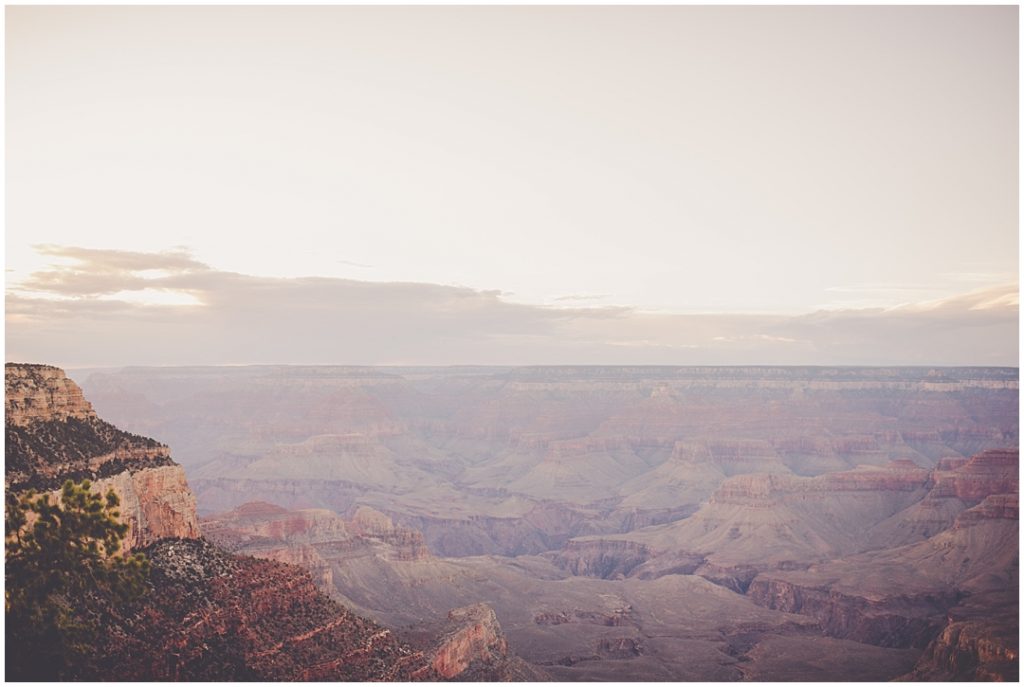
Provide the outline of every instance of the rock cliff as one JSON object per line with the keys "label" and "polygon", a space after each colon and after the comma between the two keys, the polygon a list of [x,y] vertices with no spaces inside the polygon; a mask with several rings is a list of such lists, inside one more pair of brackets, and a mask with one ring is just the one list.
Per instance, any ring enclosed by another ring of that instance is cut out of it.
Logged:
{"label": "rock cliff", "polygon": [[897,461],[884,466],[863,466],[857,469],[811,477],[774,473],[742,474],[727,478],[696,513],[682,520],[621,534],[575,538],[565,545],[555,561],[575,574],[603,576],[607,573],[648,578],[662,575],[694,572],[729,588],[744,591],[757,571],[789,567],[871,548],[871,528],[920,501],[929,491],[931,483],[930,471],[907,461]]}
{"label": "rock cliff", "polygon": [[1018,489],[1019,452],[1014,450],[988,450],[975,455],[965,462],[957,461],[938,466],[934,477],[935,483],[933,494],[937,497],[955,497],[969,505],[975,505],[991,494],[1003,494],[1016,493]]}
{"label": "rock cliff", "polygon": [[124,548],[145,552],[153,566],[147,593],[129,605],[104,609],[104,634],[79,678],[93,680],[227,680],[352,681],[453,679],[470,669],[475,680],[500,679],[526,666],[512,655],[492,613],[484,606],[452,611],[443,637],[424,649],[413,649],[389,630],[355,614],[319,591],[310,573],[291,562],[319,571],[321,585],[329,586],[330,570],[312,542],[374,539],[385,543],[402,560],[427,556],[421,535],[396,526],[388,517],[371,509],[360,509],[348,523],[326,510],[292,514],[268,504],[255,504],[239,510],[238,520],[253,526],[212,528],[224,538],[266,545],[285,535],[305,534],[312,544],[265,549],[263,558],[234,555],[201,538],[194,500],[181,468],[172,461],[167,447],[153,440],[124,432],[98,418],[76,384],[59,369],[43,365],[6,364],[6,490],[54,490],[65,480],[91,479],[96,490],[113,490],[120,496],[122,519],[130,525]]}
{"label": "rock cliff", "polygon": [[125,548],[137,548],[167,537],[198,537],[199,531],[194,498],[181,467],[174,463],[167,447],[153,440],[124,432],[98,418],[78,386],[58,368],[44,365],[9,364],[5,365],[6,389],[6,488],[12,490],[35,489],[54,492],[66,479],[91,479],[97,491],[113,490],[120,497],[122,517],[130,528],[124,542]]}
{"label": "rock cliff", "polygon": [[1018,498],[1016,493],[987,495],[982,502],[958,515],[952,527],[916,544],[868,552],[815,565],[800,571],[763,573],[753,580],[747,593],[754,601],[769,608],[814,616],[829,635],[884,646],[925,648],[924,653],[910,679],[982,679],[986,676],[1006,676],[1017,670]]}
{"label": "rock cliff", "polygon": [[6,422],[16,426],[24,426],[41,421],[61,421],[69,419],[88,420],[97,419],[91,404],[86,401],[78,385],[69,379],[61,369],[47,365],[17,364],[7,363],[5,367],[6,389]]}
{"label": "rock cliff", "polygon": [[201,520],[201,528],[207,538],[233,552],[295,564],[310,570],[324,593],[334,594],[332,567],[336,565],[345,566],[347,560],[370,555],[393,561],[425,561],[430,555],[419,532],[397,525],[386,515],[366,506],[359,506],[348,519],[326,509],[307,509],[292,511],[267,503],[255,502],[243,505],[229,512],[206,517]]}
{"label": "rock cliff", "polygon": [[[907,458],[928,469],[941,459],[1017,443],[1018,370],[994,368],[735,368],[693,367],[409,368],[271,367],[134,369],[82,375],[95,408],[125,428],[171,440],[176,458],[188,467],[202,513],[224,512],[257,498],[293,509],[318,507],[346,513],[356,504],[368,504],[403,525],[421,531],[431,552],[444,556],[539,554],[560,547],[571,537],[615,533],[690,516],[728,477],[753,473],[795,474],[808,477]],[[547,512],[532,513],[531,503]]]}
{"label": "rock cliff", "polygon": [[550,676],[543,670],[528,663],[512,653],[492,608],[483,602],[452,610],[447,617],[447,629],[434,652],[431,666],[438,675],[462,681],[501,681],[534,682],[551,680]]}
{"label": "rock cliff", "polygon": [[575,575],[611,579],[627,577],[654,555],[651,549],[643,544],[624,540],[589,539],[569,541],[554,558],[557,565]]}
{"label": "rock cliff", "polygon": [[970,597],[949,612],[946,625],[935,639],[929,644],[912,672],[904,677],[909,680],[1004,681],[1019,682],[1019,655],[1018,600],[1016,592],[1004,590]]}

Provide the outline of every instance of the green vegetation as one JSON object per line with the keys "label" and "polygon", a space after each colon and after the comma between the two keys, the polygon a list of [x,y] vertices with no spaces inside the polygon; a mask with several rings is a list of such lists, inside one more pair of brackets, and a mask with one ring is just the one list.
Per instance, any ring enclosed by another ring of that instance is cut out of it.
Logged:
{"label": "green vegetation", "polygon": [[77,483],[67,480],[58,497],[31,491],[6,496],[5,541],[6,680],[62,680],[79,678],[89,657],[103,638],[104,618],[144,592],[150,564],[143,554],[120,554],[121,543],[129,527],[120,522],[119,500],[112,490],[104,496],[92,492],[89,480]]}
{"label": "green vegetation", "polygon": [[[112,476],[124,470],[173,464],[165,447],[155,440],[125,432],[97,418],[70,418],[34,423],[24,426],[8,424],[6,428],[5,465],[7,483],[14,492],[32,489],[47,491],[60,489],[65,479],[77,481]],[[91,468],[89,462],[94,457],[109,454],[119,449],[140,449],[135,456],[127,459],[117,458],[103,462],[98,468]]]}

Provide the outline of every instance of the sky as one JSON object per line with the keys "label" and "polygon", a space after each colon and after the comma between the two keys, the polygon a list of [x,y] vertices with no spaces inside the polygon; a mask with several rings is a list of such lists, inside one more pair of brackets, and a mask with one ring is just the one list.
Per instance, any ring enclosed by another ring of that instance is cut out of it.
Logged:
{"label": "sky", "polygon": [[177,7],[6,7],[6,358],[70,366],[280,363],[379,364],[1018,364],[1018,27],[1016,7]]}

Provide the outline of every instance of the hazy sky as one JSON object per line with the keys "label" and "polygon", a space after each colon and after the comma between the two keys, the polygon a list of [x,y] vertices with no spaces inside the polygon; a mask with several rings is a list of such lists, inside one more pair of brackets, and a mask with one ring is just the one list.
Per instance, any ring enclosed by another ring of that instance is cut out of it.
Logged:
{"label": "hazy sky", "polygon": [[7,7],[7,358],[69,365],[263,362],[430,363],[1018,363],[1018,44],[1016,7],[180,7]]}

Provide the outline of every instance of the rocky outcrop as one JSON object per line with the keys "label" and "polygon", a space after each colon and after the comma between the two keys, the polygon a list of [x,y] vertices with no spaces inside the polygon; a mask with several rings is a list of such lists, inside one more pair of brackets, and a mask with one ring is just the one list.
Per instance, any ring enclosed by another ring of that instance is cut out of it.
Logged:
{"label": "rocky outcrop", "polygon": [[508,644],[501,632],[496,618],[492,609],[484,604],[478,604],[453,610],[448,613],[448,621],[458,628],[443,638],[431,662],[431,666],[441,677],[448,678],[454,677],[465,671],[472,663],[479,662],[488,663],[505,658],[508,654]]}
{"label": "rocky outcrop", "polygon": [[351,517],[351,531],[357,536],[379,540],[390,547],[390,556],[396,560],[411,561],[426,559],[430,554],[424,542],[423,535],[418,531],[409,528],[398,526],[387,515],[367,506],[359,506]]}
{"label": "rocky outcrop", "polygon": [[[1018,496],[1014,493],[989,495],[978,505],[961,513],[952,527],[914,545],[871,551],[791,572],[775,571],[755,577],[747,593],[760,606],[815,617],[828,635],[882,646],[928,648],[932,657],[920,671],[944,675],[947,680],[982,661],[971,663],[966,657],[976,648],[979,656],[986,651],[984,641],[973,642],[970,638],[1005,634],[1004,628],[1011,625],[1016,633],[1016,623],[993,620],[1005,614],[1005,595],[1017,587]],[[946,639],[936,638],[940,631],[949,633]],[[967,625],[959,624],[967,614],[971,616]]]}
{"label": "rocky outcrop", "polygon": [[334,541],[351,539],[354,535],[349,523],[330,510],[318,509],[289,510],[267,502],[251,502],[242,505],[231,511],[201,519],[204,535],[233,550],[252,544],[267,542],[278,543],[287,541],[306,542]]}
{"label": "rocky outcrop", "polygon": [[926,489],[929,485],[929,471],[909,461],[894,461],[881,468],[868,468],[832,473],[812,478],[800,477],[792,475],[758,474],[744,475],[730,478],[711,496],[711,503],[740,505],[753,508],[762,507],[772,507],[785,500],[814,498],[817,494],[824,498],[830,498],[839,493],[872,492],[913,492]]}
{"label": "rocky outcrop", "polygon": [[950,611],[947,624],[933,641],[925,649],[913,671],[904,678],[909,680],[974,681],[1004,681],[1015,682],[1019,680],[1019,656],[1018,595],[1016,590],[1007,590],[991,594],[972,597]]}
{"label": "rocky outcrop", "polygon": [[553,558],[556,564],[575,575],[594,577],[605,579],[614,579],[627,577],[654,555],[651,549],[645,545],[623,540],[595,539],[572,540]]}
{"label": "rocky outcrop", "polygon": [[559,625],[573,623],[581,623],[613,627],[626,626],[636,626],[635,614],[631,605],[626,604],[621,606],[600,610],[574,608],[570,611],[547,611],[535,614],[532,621],[537,625]]}
{"label": "rocky outcrop", "polygon": [[96,415],[90,403],[86,401],[79,386],[69,379],[61,369],[46,365],[6,363],[5,368],[5,419],[7,424],[23,427],[36,422],[63,421],[70,419],[85,420],[95,420]]}
{"label": "rocky outcrop", "polygon": [[840,593],[825,587],[817,588],[802,586],[784,579],[759,577],[752,580],[747,593],[758,604],[775,610],[812,616],[819,621],[824,632],[830,636],[886,647],[901,648],[926,646],[942,626],[942,617],[946,610],[957,602],[959,595],[955,592],[940,592],[896,597],[870,598]]}
{"label": "rocky outcrop", "polygon": [[67,479],[92,481],[94,490],[101,492],[113,490],[120,498],[122,518],[130,527],[122,545],[126,550],[144,546],[166,537],[198,537],[199,530],[194,497],[187,484],[183,470],[172,461],[167,447],[153,440],[124,432],[98,418],[78,386],[58,368],[42,365],[25,365],[8,363],[5,367],[6,391],[6,487],[16,491],[32,488],[43,491],[55,491]]}
{"label": "rocky outcrop", "polygon": [[125,550],[140,548],[165,538],[198,538],[200,534],[199,522],[196,516],[195,499],[188,487],[183,469],[175,464],[151,468],[135,472],[125,471],[114,476],[96,481],[93,488],[102,494],[111,489],[119,496],[121,519],[130,526],[122,544]]}
{"label": "rocky outcrop", "polygon": [[295,564],[309,570],[325,593],[334,594],[332,565],[343,565],[348,557],[377,556],[392,561],[419,561],[428,559],[430,555],[419,532],[397,525],[386,515],[369,507],[359,506],[349,519],[324,509],[308,509],[292,511],[264,502],[254,502],[240,506],[232,511],[203,518],[201,524],[204,535],[233,552]]}
{"label": "rocky outcrop", "polygon": [[933,493],[934,497],[955,497],[969,505],[974,505],[989,495],[998,494],[1017,493],[1019,481],[1019,452],[1015,450],[988,450],[974,456],[964,463],[948,462],[935,471]]}
{"label": "rocky outcrop", "polygon": [[480,515],[464,518],[450,518],[418,514],[405,514],[389,511],[389,515],[403,526],[422,532],[428,548],[439,555],[454,557],[481,555],[498,555],[513,556],[538,554],[558,548],[572,537],[591,533],[601,526],[588,519],[585,512],[560,505],[539,503],[518,517],[499,517]]}
{"label": "rocky outcrop", "polygon": [[478,603],[450,611],[441,638],[431,653],[429,667],[412,674],[412,679],[457,679],[461,681],[497,680],[506,681],[537,681],[550,679],[545,673],[523,661],[510,652],[508,644],[492,608],[486,604]]}
{"label": "rocky outcrop", "polygon": [[[695,569],[695,573],[713,583],[741,594],[746,593],[755,577],[763,570],[764,566],[750,565],[745,564],[728,566],[719,565],[705,561]],[[798,564],[789,562],[777,564],[781,568],[791,567]]]}
{"label": "rocky outcrop", "polygon": [[[591,524],[596,518],[577,506],[593,507],[604,513],[698,507],[726,476],[767,471],[812,476],[865,464],[882,465],[893,459],[910,459],[927,468],[944,457],[1017,443],[1017,370],[997,368],[717,368],[713,367],[423,368],[244,367],[240,368],[136,369],[90,375],[86,383],[95,407],[124,425],[171,439],[177,460],[192,466],[201,512],[220,512],[257,498],[293,508],[324,507],[343,513],[360,501],[421,532],[436,555],[525,554],[557,549],[570,537],[623,531],[627,523],[587,530],[568,519],[534,524],[504,508],[504,496],[573,507]],[[702,470],[690,470],[674,454],[678,441],[703,449]],[[440,495],[434,502],[409,502],[411,492]]]}
{"label": "rocky outcrop", "polygon": [[[89,680],[166,681],[224,681],[247,680],[304,681],[364,681],[454,678],[471,669],[473,679],[490,680],[516,674],[521,661],[511,655],[493,613],[474,608],[454,611],[449,620],[453,627],[434,652],[419,651],[396,639],[390,630],[352,613],[319,591],[310,574],[292,562],[317,570],[320,585],[331,587],[330,569],[314,544],[374,541],[405,561],[427,556],[421,535],[396,526],[383,513],[361,508],[348,523],[329,511],[315,510],[294,514],[266,503],[240,508],[234,523],[218,523],[213,532],[231,543],[263,546],[263,557],[236,556],[201,538],[194,500],[181,468],[171,460],[166,445],[127,433],[99,419],[74,384],[57,367],[8,364],[6,368],[7,398],[6,488],[53,490],[65,480],[91,479],[96,490],[118,494],[122,518],[129,526],[123,548],[144,552],[152,564],[147,593],[128,605],[103,604],[100,611],[105,632],[76,678]],[[309,542],[274,548],[275,539],[304,536]]]}

